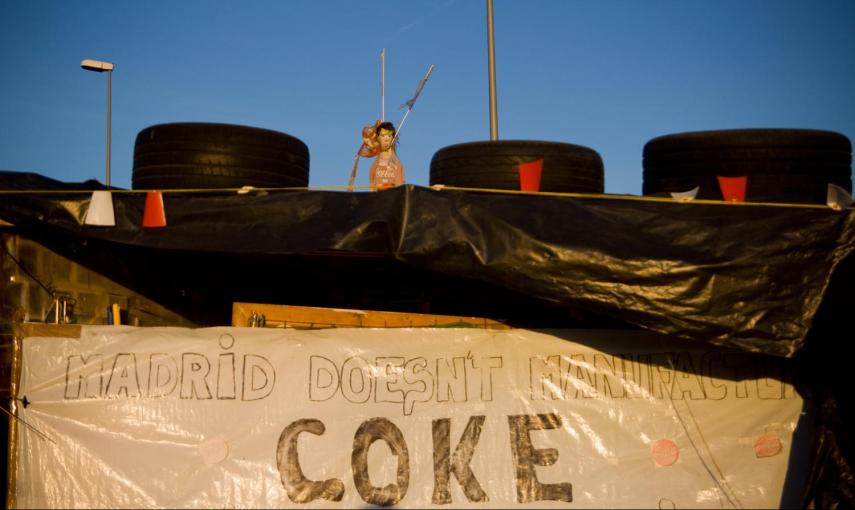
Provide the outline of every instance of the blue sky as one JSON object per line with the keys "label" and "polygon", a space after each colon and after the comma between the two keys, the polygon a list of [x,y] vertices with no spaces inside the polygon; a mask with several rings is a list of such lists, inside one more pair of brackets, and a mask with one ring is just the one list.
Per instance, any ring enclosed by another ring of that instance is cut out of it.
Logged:
{"label": "blue sky", "polygon": [[[405,112],[397,108],[410,97],[429,64],[436,68],[401,132],[399,151],[410,183],[428,186],[430,157],[439,149],[450,144],[490,139],[485,0],[410,0],[406,2],[169,0],[124,1],[0,0],[0,170],[33,171],[62,181],[105,180],[106,76],[82,70],[79,62],[87,57],[115,63],[112,86],[112,185],[130,188],[135,135],[149,125],[173,122],[219,122],[255,126],[284,132],[302,139],[310,149],[310,186],[346,185],[362,128],[380,117],[380,50],[386,48],[386,117],[397,124]],[[644,0],[494,0],[499,138],[545,140],[585,145],[599,152],[605,163],[606,193],[641,194],[643,144],[653,137],[683,131],[756,127],[816,128],[837,131],[855,141],[855,1],[849,0]],[[358,184],[367,184],[367,162],[361,162]]]}

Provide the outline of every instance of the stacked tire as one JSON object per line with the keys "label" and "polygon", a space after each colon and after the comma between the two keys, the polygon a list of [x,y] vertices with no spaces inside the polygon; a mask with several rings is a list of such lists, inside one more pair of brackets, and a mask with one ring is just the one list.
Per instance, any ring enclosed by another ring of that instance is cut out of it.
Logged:
{"label": "stacked tire", "polygon": [[189,122],[153,125],[140,131],[135,140],[132,182],[133,189],[203,189],[236,188],[247,186],[263,188],[307,187],[309,179],[309,151],[305,143],[295,137],[276,131],[240,125]]}
{"label": "stacked tire", "polygon": [[848,191],[852,189],[851,154],[851,143],[845,135],[829,131],[798,129],[739,129],[735,130],[703,131],[676,133],[654,138],[645,144],[643,152],[643,195],[652,195],[687,191],[699,186],[697,198],[716,200],[723,200],[717,176],[730,177],[747,176],[746,201],[756,202],[803,203],[826,204],[828,184],[834,184]]}
{"label": "stacked tire", "polygon": [[497,141],[483,141],[458,144],[445,147],[435,153],[430,164],[430,184],[470,188],[510,190],[520,190],[519,164],[543,159],[541,170],[540,192],[604,193],[604,175],[602,159],[596,151],[583,146],[558,142],[523,140],[501,140]]}

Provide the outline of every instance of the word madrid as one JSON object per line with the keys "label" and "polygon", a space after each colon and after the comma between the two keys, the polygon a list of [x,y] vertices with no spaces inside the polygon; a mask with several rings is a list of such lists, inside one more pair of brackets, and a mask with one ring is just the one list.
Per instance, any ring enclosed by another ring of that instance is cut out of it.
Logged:
{"label": "word madrid", "polygon": [[67,359],[64,399],[68,400],[106,398],[154,398],[176,396],[182,399],[203,400],[235,400],[250,401],[264,399],[273,392],[276,376],[275,368],[266,357],[254,354],[237,355],[233,352],[224,352],[213,358],[197,352],[185,352],[178,354],[153,353],[145,355],[134,353],[119,353],[108,356],[96,353],[88,356],[70,355]]}

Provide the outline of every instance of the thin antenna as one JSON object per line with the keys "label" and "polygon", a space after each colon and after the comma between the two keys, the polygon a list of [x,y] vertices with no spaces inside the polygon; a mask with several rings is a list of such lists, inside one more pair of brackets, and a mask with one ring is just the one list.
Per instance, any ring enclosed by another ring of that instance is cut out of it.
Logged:
{"label": "thin antenna", "polygon": [[385,97],[384,93],[385,75],[385,47],[381,51],[381,80],[380,84],[381,106],[381,122],[385,120]]}

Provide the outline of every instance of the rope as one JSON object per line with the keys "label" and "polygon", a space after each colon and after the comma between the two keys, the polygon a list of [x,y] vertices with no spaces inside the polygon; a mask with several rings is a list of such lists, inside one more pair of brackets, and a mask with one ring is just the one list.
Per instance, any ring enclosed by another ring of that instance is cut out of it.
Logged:
{"label": "rope", "polygon": [[[461,191],[498,194],[540,196],[561,197],[585,199],[653,202],[688,205],[697,204],[725,206],[760,207],[780,207],[814,209],[829,209],[828,205],[795,203],[749,202],[729,202],[717,200],[695,199],[688,201],[682,201],[671,198],[608,194],[557,192],[534,192],[500,189],[460,187],[441,185],[434,185],[429,188],[435,191]],[[174,194],[215,193],[230,194],[238,192],[250,193],[263,191],[267,192],[276,191],[331,191],[342,190],[349,191],[353,189],[371,190],[370,186],[329,185],[327,186],[292,187],[266,187],[220,188],[173,189],[139,189],[135,190],[115,189],[109,191],[118,194],[144,194],[150,192],[157,192]],[[95,190],[0,190],[0,195],[45,195],[90,194]]]}

